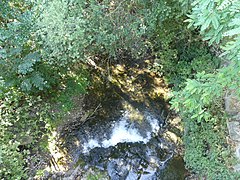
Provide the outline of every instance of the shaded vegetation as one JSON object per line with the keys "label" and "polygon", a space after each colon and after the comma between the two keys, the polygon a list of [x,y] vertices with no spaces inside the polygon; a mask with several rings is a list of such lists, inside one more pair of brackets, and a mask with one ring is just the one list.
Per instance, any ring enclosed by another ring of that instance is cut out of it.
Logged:
{"label": "shaded vegetation", "polygon": [[[163,82],[160,78],[161,75],[174,92],[171,100],[172,108],[179,112],[183,120],[185,129],[184,141],[185,147],[185,161],[188,168],[203,177],[210,179],[233,179],[238,177],[231,170],[232,165],[230,148],[227,144],[225,119],[222,100],[226,89],[235,90],[240,95],[239,62],[239,44],[240,40],[239,15],[239,5],[238,1],[184,0],[179,1],[175,0],[153,0],[149,1],[141,0],[122,1],[118,0],[89,1],[65,0],[44,1],[40,0],[1,1],[0,8],[0,131],[0,177],[8,179],[27,179],[27,157],[35,152],[31,151],[38,145],[43,137],[47,137],[62,116],[73,108],[73,103],[69,100],[73,95],[86,93],[90,83],[93,68],[113,84],[120,87],[133,98],[143,101],[148,98],[166,98],[166,92],[160,92],[157,86]],[[221,66],[222,61],[211,49],[217,45],[222,47],[223,57],[230,60],[225,68]],[[152,93],[143,97],[139,97],[137,92],[142,90],[142,83],[151,89]],[[148,66],[143,69],[139,69],[138,59],[146,59]],[[131,63],[120,63],[126,53],[128,58],[123,59]],[[131,79],[132,74],[138,75],[136,79]],[[53,112],[57,105],[59,112]],[[189,30],[184,22],[189,22]],[[105,87],[108,82],[101,82]],[[209,48],[207,43],[214,46]],[[135,64],[126,68],[128,64]],[[151,78],[152,82],[145,82]]]}

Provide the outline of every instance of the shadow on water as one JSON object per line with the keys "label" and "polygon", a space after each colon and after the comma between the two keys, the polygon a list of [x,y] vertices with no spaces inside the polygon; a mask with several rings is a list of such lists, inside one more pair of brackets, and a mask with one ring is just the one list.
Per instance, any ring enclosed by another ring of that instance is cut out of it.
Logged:
{"label": "shadow on water", "polygon": [[131,180],[138,179],[164,179],[169,180],[174,179],[184,179],[186,172],[183,161],[178,151],[180,144],[179,136],[182,130],[179,124],[179,118],[170,116],[169,106],[166,100],[168,89],[163,80],[158,74],[151,72],[150,67],[152,62],[146,58],[145,60],[131,60],[122,58],[122,61],[107,68],[108,77],[99,77],[99,72],[92,76],[94,84],[85,99],[86,109],[94,109],[94,107],[100,107],[94,111],[94,116],[90,117],[70,135],[63,138],[65,142],[64,146],[73,159],[71,167],[80,167],[86,171],[92,166],[108,174],[108,179],[118,180],[125,179]]}

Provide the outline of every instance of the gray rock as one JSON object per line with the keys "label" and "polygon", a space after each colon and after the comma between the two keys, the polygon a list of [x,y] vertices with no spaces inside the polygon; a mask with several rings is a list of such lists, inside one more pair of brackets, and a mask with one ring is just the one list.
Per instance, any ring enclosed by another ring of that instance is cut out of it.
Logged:
{"label": "gray rock", "polygon": [[141,175],[140,180],[157,180],[156,171],[158,170],[155,168],[150,167],[152,166],[148,166],[145,170],[144,168],[144,173]]}
{"label": "gray rock", "polygon": [[51,178],[53,179],[51,180],[57,180],[57,175],[55,174],[53,174]]}
{"label": "gray rock", "polygon": [[128,173],[128,177],[127,175],[126,180],[134,180],[138,179],[138,174],[134,173],[136,172],[131,171]]}
{"label": "gray rock", "polygon": [[228,114],[233,115],[237,115],[240,111],[240,100],[232,91],[232,94],[228,96],[225,97],[225,110]]}
{"label": "gray rock", "polygon": [[48,179],[50,177],[50,173],[49,172],[45,170],[44,172],[43,179]]}
{"label": "gray rock", "polygon": [[240,122],[240,111],[238,114],[232,117],[232,119]]}
{"label": "gray rock", "polygon": [[240,141],[240,125],[238,121],[230,121],[232,122],[227,122],[228,129],[230,137],[233,141]]}
{"label": "gray rock", "polygon": [[240,161],[240,144],[238,144],[236,148],[236,156]]}
{"label": "gray rock", "polygon": [[119,178],[118,171],[116,170],[117,166],[113,161],[110,161],[107,166],[108,175],[110,176],[112,180],[118,180]]}
{"label": "gray rock", "polygon": [[233,167],[235,172],[240,172],[240,164],[238,164]]}

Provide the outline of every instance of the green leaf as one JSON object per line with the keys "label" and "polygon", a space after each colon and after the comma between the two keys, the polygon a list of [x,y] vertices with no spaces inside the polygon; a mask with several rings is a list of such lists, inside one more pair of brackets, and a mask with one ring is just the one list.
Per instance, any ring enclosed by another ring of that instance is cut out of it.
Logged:
{"label": "green leaf", "polygon": [[30,53],[23,58],[26,60],[31,60],[35,62],[41,61],[40,60],[40,54],[37,52],[32,52],[34,53]]}
{"label": "green leaf", "polygon": [[210,22],[211,24],[211,19],[209,18],[208,17],[201,27],[201,31],[205,31],[208,27],[209,29]]}
{"label": "green leaf", "polygon": [[217,17],[212,15],[211,18],[211,19],[214,29],[218,29],[219,25],[220,25]]}
{"label": "green leaf", "polygon": [[42,78],[40,74],[36,73],[35,75],[31,77],[31,80],[34,86],[40,90],[43,90],[44,85],[45,85],[44,79],[43,76]]}
{"label": "green leaf", "polygon": [[0,49],[0,60],[2,58],[6,58],[7,57],[7,53],[5,49]]}
{"label": "green leaf", "polygon": [[21,87],[23,91],[30,91],[32,87],[32,85],[30,79],[26,79],[21,83]]}
{"label": "green leaf", "polygon": [[236,27],[238,28],[232,29],[224,33],[224,34],[222,35],[227,36],[240,35],[240,27]]}
{"label": "green leaf", "polygon": [[35,62],[29,60],[25,61],[21,64],[18,66],[18,73],[21,74],[25,75],[30,72],[32,72],[34,69],[31,67],[35,64],[33,63]]}

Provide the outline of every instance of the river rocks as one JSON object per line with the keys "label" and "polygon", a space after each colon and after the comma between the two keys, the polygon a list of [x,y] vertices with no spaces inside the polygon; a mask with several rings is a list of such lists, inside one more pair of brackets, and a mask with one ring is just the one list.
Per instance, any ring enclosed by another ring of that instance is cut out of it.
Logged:
{"label": "river rocks", "polygon": [[63,179],[64,180],[75,180],[80,174],[79,169],[80,171],[80,166],[77,166],[72,172],[71,170],[71,174],[67,176],[65,175]]}
{"label": "river rocks", "polygon": [[134,180],[138,178],[138,176],[135,172],[131,171],[130,171],[127,176],[126,179],[127,180]]}
{"label": "river rocks", "polygon": [[82,147],[78,147],[83,149],[83,153],[87,153],[90,150],[96,147],[101,147],[106,148],[117,145],[118,143],[127,142],[138,142],[147,143],[152,137],[156,136],[161,128],[161,124],[164,122],[157,115],[150,112],[146,110],[142,112],[136,109],[135,111],[131,110],[122,111],[122,115],[116,118],[112,121],[101,122],[101,125],[95,126],[91,126],[92,121],[90,122],[86,122],[85,126],[82,126],[81,130],[76,136],[81,143]]}
{"label": "river rocks", "polygon": [[[91,150],[87,154],[83,154],[79,157],[85,162],[91,166],[96,168],[101,167],[100,170],[106,170],[111,180],[133,180],[137,179],[146,180],[154,180],[161,179],[161,175],[163,172],[167,174],[172,174],[172,171],[163,171],[168,165],[172,158],[173,154],[171,151],[171,145],[167,148],[162,148],[162,144],[163,140],[158,140],[162,138],[152,138],[148,143],[144,144],[141,142],[131,143],[127,142],[116,144],[118,145],[105,148],[101,147],[97,147]],[[177,167],[182,172],[174,174],[174,176],[177,180],[184,172],[184,164]],[[165,141],[165,147],[167,144]]]}
{"label": "river rocks", "polygon": [[[106,120],[102,119],[99,121],[100,118],[89,121],[82,125],[81,127],[74,137],[74,140],[69,140],[73,143],[67,145],[76,151],[72,152],[73,161],[78,165],[79,160],[83,161],[86,165],[82,165],[80,169],[86,173],[90,168],[94,168],[107,173],[111,180],[133,180],[137,179],[146,180],[162,179],[161,173],[171,174],[173,172],[163,171],[168,165],[174,155],[175,147],[173,144],[178,142],[177,137],[171,133],[166,133],[166,137],[163,132],[167,132],[162,125],[164,122],[160,115],[154,111],[152,111],[146,106],[138,106],[136,107],[131,104],[131,109],[128,105],[123,107],[127,109],[122,109],[118,115]],[[181,166],[177,167],[181,172],[174,174],[175,179],[181,179],[181,175],[185,173],[185,168],[183,163]],[[87,165],[86,169],[83,168]],[[76,139],[78,143],[75,143]]]}
{"label": "river rocks", "polygon": [[[162,179],[161,173],[172,174],[172,168],[169,172],[164,170],[168,165],[175,153],[173,144],[179,141],[175,134],[168,132],[165,137],[162,132],[165,132],[163,124],[166,124],[163,111],[167,112],[167,107],[162,99],[162,94],[166,93],[161,89],[164,84],[160,77],[153,73],[131,69],[135,72],[130,71],[126,78],[124,72],[128,67],[119,65],[112,72],[108,79],[113,85],[112,90],[108,89],[103,93],[112,98],[101,99],[101,109],[94,117],[79,126],[72,138],[67,138],[66,147],[70,153],[73,160],[73,166],[78,165],[79,159],[85,162],[85,165],[81,165],[81,170],[87,175],[90,169],[97,169],[103,172],[107,172],[111,180],[133,180],[137,179],[144,180],[153,180]],[[185,170],[184,164],[174,167],[182,171],[174,174],[174,178],[181,180]],[[88,179],[87,176],[82,174],[81,179]],[[114,91],[114,97],[110,91]],[[156,92],[152,96],[151,92]],[[89,104],[92,106],[92,102]]]}
{"label": "river rocks", "polygon": [[[108,168],[107,166],[109,177],[110,175],[111,180],[123,180],[121,179],[128,180],[132,180],[139,179],[146,180],[148,179],[153,180],[157,179],[157,175],[156,174],[158,170],[157,168],[151,167],[151,165],[147,165],[147,168],[142,167],[141,164],[139,167],[139,163],[140,161],[134,165],[135,164],[128,164],[130,163],[125,160],[121,159],[115,159],[117,160],[113,160],[108,163]],[[142,173],[138,173],[141,171],[142,171]]]}
{"label": "river rocks", "polygon": [[127,179],[126,178],[129,172],[130,166],[127,162],[120,158],[121,159],[115,159],[109,162],[108,163],[107,167],[108,175],[110,176],[111,180]]}
{"label": "river rocks", "polygon": [[49,173],[50,172],[45,170],[43,175],[43,179],[47,179],[52,175]]}
{"label": "river rocks", "polygon": [[[94,179],[109,180],[109,178],[105,172],[104,171],[100,171],[97,169],[89,167],[87,169],[83,168],[83,170],[81,165],[79,165],[74,169],[70,170],[67,172],[66,172],[64,176],[57,176],[56,180],[81,180]],[[49,179],[53,179],[52,177]]]}

